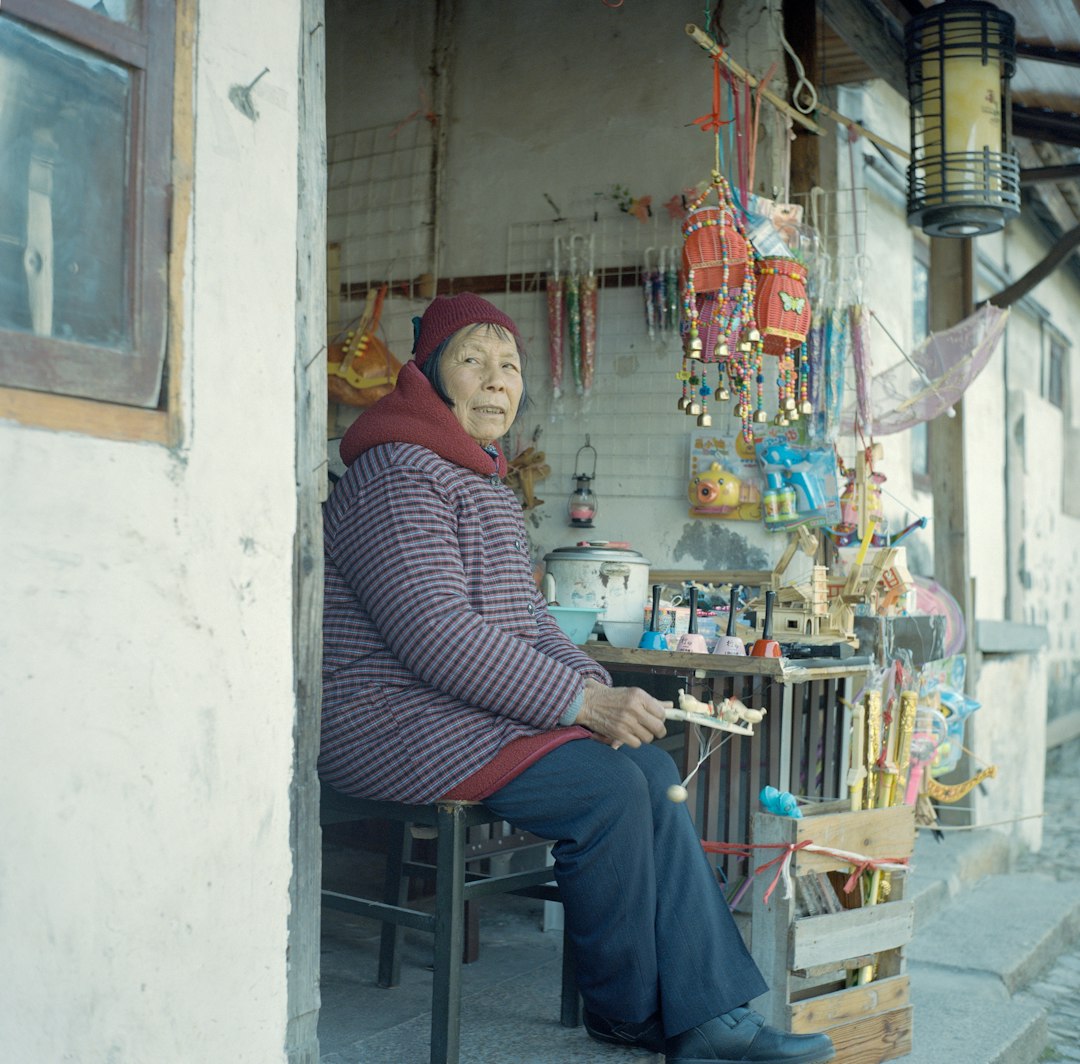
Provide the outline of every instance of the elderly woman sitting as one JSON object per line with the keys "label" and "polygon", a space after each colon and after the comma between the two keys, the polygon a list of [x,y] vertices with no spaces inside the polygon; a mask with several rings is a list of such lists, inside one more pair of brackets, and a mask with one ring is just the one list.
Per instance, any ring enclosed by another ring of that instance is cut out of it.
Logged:
{"label": "elderly woman sitting", "polygon": [[524,393],[522,344],[515,322],[487,301],[468,293],[434,300],[417,323],[414,359],[402,368],[395,390],[358,418],[342,440],[341,455],[348,468],[325,507],[324,701],[320,774],[326,782],[348,794],[420,804],[443,798],[478,800],[518,828],[550,839],[590,1035],[601,1041],[666,1053],[669,1064],[727,1061],[810,1064],[831,1059],[833,1047],[825,1035],[790,1035],[770,1028],[746,1003],[768,989],[741,939],[686,809],[665,796],[678,777],[674,760],[651,742],[665,734],[665,705],[638,688],[613,688],[608,674],[566,637],[550,615],[533,579],[526,531],[516,496],[502,482],[508,466],[498,443],[517,415]]}

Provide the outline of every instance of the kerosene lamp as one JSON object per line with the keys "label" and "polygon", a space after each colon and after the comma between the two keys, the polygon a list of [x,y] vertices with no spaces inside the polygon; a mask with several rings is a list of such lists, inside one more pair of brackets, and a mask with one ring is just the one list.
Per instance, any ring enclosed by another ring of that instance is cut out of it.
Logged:
{"label": "kerosene lamp", "polygon": [[[598,502],[590,487],[590,483],[595,478],[596,452],[590,443],[590,437],[586,434],[586,443],[578,450],[575,460],[575,489],[571,494],[568,501],[568,516],[571,527],[582,528],[592,528],[598,508]],[[591,472],[581,472],[583,452],[591,452]]]}

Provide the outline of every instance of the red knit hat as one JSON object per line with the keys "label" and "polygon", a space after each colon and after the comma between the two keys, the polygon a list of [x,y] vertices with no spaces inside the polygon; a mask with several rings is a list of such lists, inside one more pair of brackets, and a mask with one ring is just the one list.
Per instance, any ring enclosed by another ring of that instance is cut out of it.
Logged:
{"label": "red knit hat", "polygon": [[472,324],[492,324],[504,328],[520,342],[520,334],[513,320],[488,301],[472,293],[467,292],[451,296],[437,296],[427,308],[422,317],[413,318],[415,336],[413,349],[414,361],[421,367],[441,344],[459,330]]}

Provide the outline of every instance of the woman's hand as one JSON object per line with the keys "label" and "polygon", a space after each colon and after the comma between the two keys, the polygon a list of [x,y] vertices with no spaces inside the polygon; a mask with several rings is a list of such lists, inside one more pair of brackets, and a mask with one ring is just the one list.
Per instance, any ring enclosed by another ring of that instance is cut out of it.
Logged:
{"label": "woman's hand", "polygon": [[590,678],[586,678],[583,701],[576,723],[609,740],[614,749],[624,744],[636,748],[666,734],[664,709],[671,707],[671,703],[659,701],[637,687],[608,687]]}

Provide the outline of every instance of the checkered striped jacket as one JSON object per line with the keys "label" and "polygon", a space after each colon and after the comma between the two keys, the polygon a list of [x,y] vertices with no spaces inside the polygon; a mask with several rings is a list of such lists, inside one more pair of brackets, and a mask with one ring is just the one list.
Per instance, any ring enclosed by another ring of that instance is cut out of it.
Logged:
{"label": "checkered striped jacket", "polygon": [[338,483],[325,508],[325,585],[322,737],[319,771],[324,781],[349,794],[419,803],[434,800],[492,760],[510,741],[552,729],[580,694],[586,675],[610,684],[609,674],[562,634],[533,582],[526,531],[517,499],[494,472],[486,477],[414,444],[387,443],[362,452]]}

